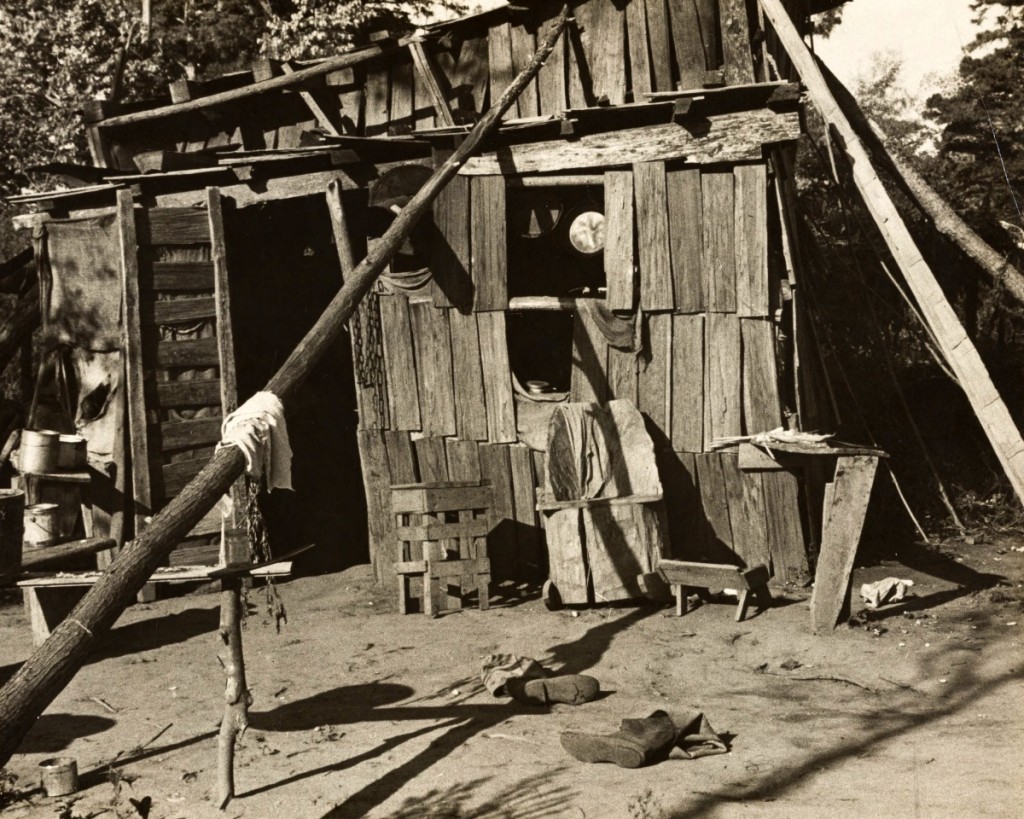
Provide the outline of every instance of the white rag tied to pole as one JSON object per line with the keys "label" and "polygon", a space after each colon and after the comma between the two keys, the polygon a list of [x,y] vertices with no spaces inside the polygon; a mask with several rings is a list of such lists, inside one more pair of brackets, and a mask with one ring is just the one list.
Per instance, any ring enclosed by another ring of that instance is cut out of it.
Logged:
{"label": "white rag tied to pole", "polygon": [[262,391],[256,393],[240,407],[225,418],[222,427],[222,437],[216,449],[235,445],[241,450],[246,460],[246,475],[255,478],[265,476],[268,492],[278,488],[292,490],[291,475],[292,454],[281,400],[271,392]]}

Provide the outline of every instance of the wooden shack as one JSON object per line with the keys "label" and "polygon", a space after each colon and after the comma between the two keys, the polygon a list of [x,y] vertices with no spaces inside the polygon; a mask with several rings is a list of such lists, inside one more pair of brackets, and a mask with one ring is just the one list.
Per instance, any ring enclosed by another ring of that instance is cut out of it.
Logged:
{"label": "wooden shack", "polygon": [[[823,477],[769,462],[742,469],[738,449],[716,441],[781,428],[819,430],[830,424],[818,377],[820,364],[799,304],[800,254],[793,241],[793,156],[801,128],[801,90],[755,3],[735,0],[588,0],[572,3],[574,23],[485,150],[467,162],[350,324],[348,340],[324,366],[289,418],[296,455],[296,499],[269,498],[265,511],[273,534],[288,546],[314,541],[352,562],[369,557],[382,580],[395,557],[388,487],[418,481],[483,479],[493,486],[497,524],[489,553],[497,579],[546,575],[545,539],[536,508],[545,459],[543,430],[557,402],[630,400],[643,412],[656,448],[673,556],[769,566],[780,579],[805,583],[819,534]],[[541,2],[503,7],[404,36],[392,34],[328,60],[290,64],[268,60],[214,81],[173,83],[165,100],[90,106],[85,119],[96,169],[67,169],[74,188],[14,199],[36,210],[19,222],[32,228],[44,278],[44,318],[77,373],[77,425],[88,437],[97,482],[110,484],[94,525],[125,537],[195,476],[219,438],[221,417],[265,382],[404,202],[530,58],[561,4]],[[181,554],[192,559],[220,520],[213,513]],[[789,0],[786,6],[799,25],[824,6]],[[135,504],[119,504],[122,488]]]}

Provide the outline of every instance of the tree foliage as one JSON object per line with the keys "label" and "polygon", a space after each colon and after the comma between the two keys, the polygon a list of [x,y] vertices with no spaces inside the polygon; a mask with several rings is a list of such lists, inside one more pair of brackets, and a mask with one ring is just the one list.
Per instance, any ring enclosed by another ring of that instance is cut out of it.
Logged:
{"label": "tree foliage", "polygon": [[[247,67],[259,53],[283,59],[320,58],[352,44],[373,28],[407,29],[438,5],[424,0],[159,0],[153,3],[152,28],[146,37],[140,29],[140,0],[0,0],[0,193],[12,194],[32,183],[27,167],[52,161],[86,162],[88,156],[79,114],[86,100],[109,99],[120,49],[128,46],[122,86],[126,100],[163,94],[167,82],[183,78],[200,79]],[[457,12],[461,7],[456,1],[442,4]]]}

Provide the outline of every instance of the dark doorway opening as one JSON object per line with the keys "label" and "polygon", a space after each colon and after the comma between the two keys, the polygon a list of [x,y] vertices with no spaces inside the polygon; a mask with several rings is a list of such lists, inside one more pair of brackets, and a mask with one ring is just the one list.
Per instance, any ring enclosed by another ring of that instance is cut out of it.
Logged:
{"label": "dark doorway opening", "polygon": [[[342,284],[326,200],[322,195],[264,203],[224,213],[240,401],[261,389],[315,322]],[[261,505],[274,555],[312,543],[316,547],[301,558],[296,571],[305,574],[339,570],[368,560],[366,507],[356,435],[358,420],[349,335],[345,332],[288,405],[288,431],[293,452],[293,492],[279,490],[262,498]],[[365,213],[365,204],[351,210]]]}

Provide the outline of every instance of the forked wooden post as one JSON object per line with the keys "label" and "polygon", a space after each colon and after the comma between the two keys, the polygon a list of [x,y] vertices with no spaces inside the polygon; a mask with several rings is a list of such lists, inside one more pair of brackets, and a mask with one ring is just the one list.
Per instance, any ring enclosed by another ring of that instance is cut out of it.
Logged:
{"label": "forked wooden post", "polygon": [[766,16],[806,87],[811,98],[824,120],[837,129],[851,162],[855,184],[905,278],[946,359],[966,394],[1019,500],[1024,501],[1024,442],[973,343],[962,326],[874,169],[870,156],[850,121],[840,108],[812,54],[804,43],[780,0],[759,0]]}
{"label": "forked wooden post", "polygon": [[[84,662],[97,637],[106,633],[166,556],[244,472],[245,458],[237,446],[219,449],[196,477],[154,518],[144,532],[124,548],[71,614],[0,690],[0,767],[10,759],[30,727],[72,678]],[[455,152],[431,176],[403,210],[367,257],[361,262],[315,324],[264,389],[278,395],[285,405],[339,336],[354,310],[422,216],[430,211],[432,203],[494,128],[550,56],[570,17],[566,6],[529,64],[471,130]]]}

